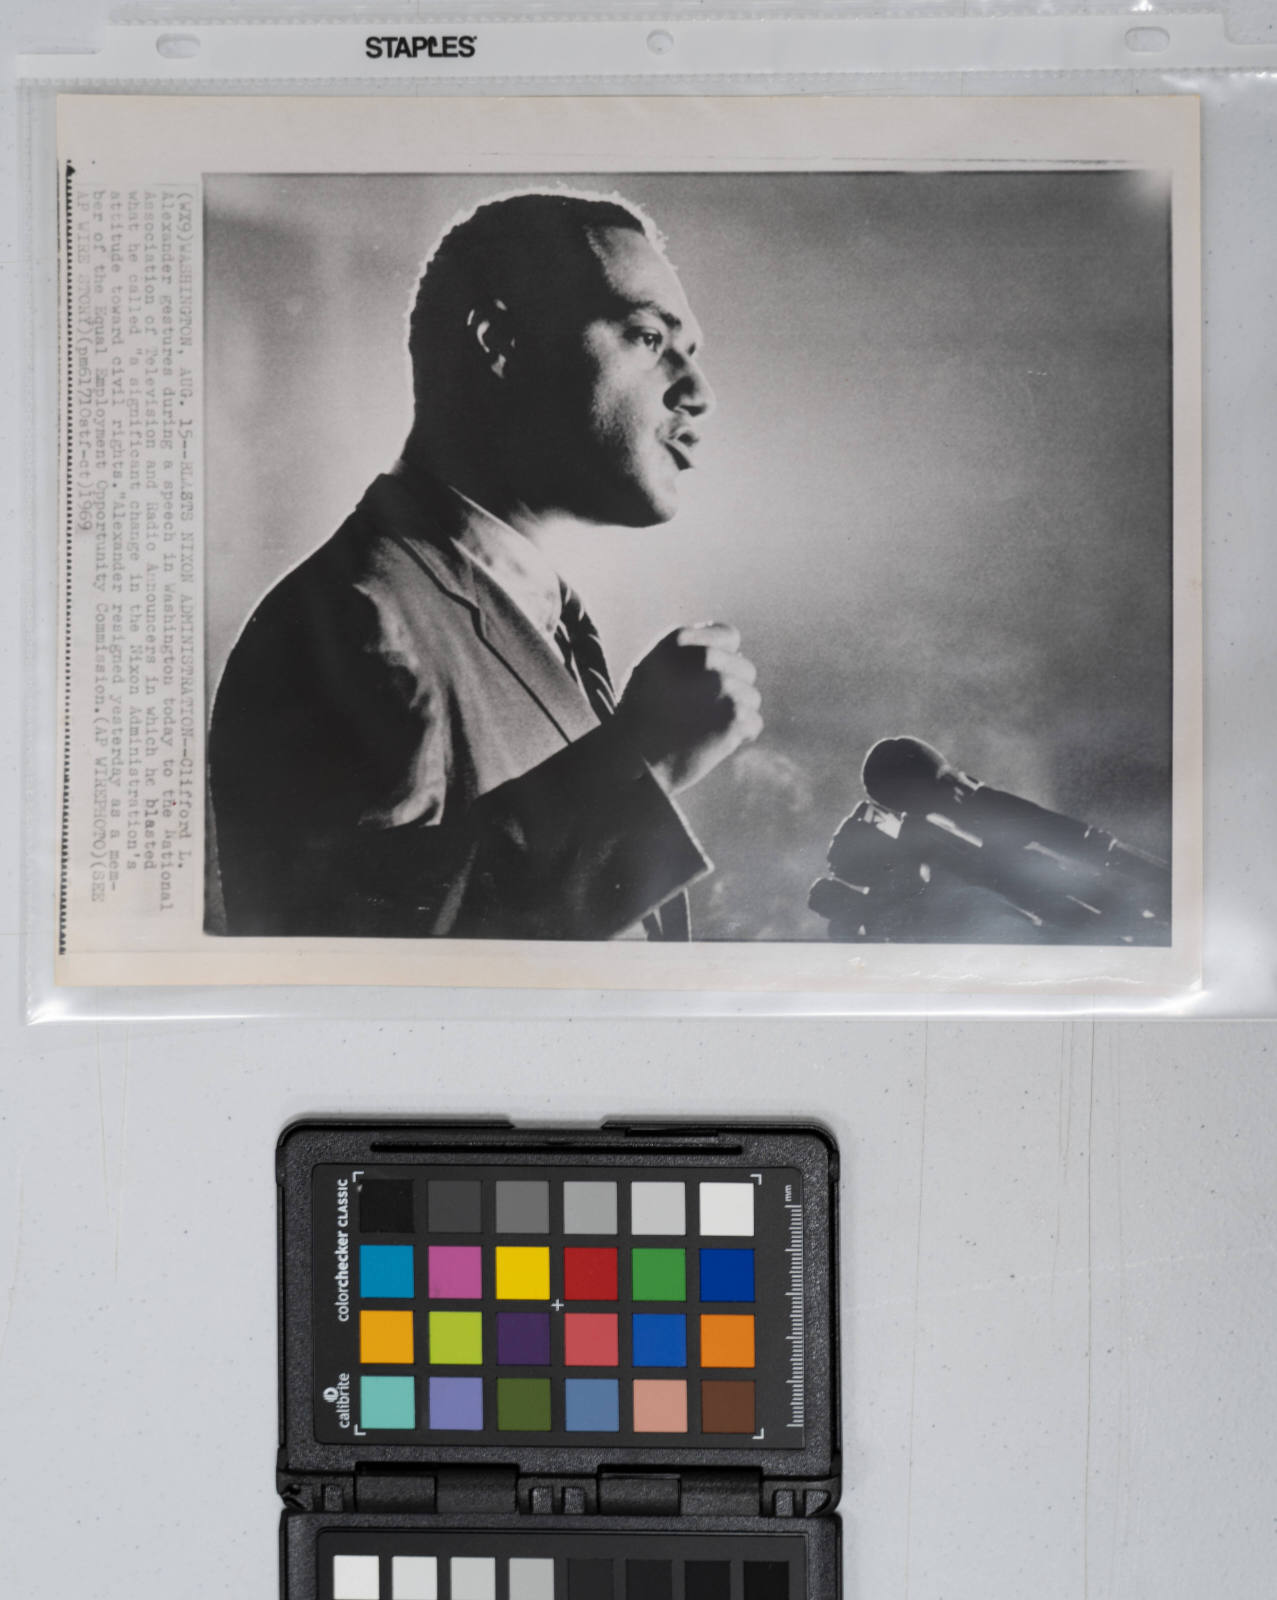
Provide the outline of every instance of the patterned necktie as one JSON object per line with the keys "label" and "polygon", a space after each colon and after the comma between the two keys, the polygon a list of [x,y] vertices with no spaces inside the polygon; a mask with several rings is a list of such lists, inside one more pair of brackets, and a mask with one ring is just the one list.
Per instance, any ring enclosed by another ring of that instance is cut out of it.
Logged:
{"label": "patterned necktie", "polygon": [[555,641],[569,670],[575,673],[600,723],[608,720],[616,711],[616,698],[598,630],[586,612],[579,596],[564,582],[561,586],[562,608],[555,635]]}
{"label": "patterned necktie", "polygon": [[[562,608],[555,636],[555,641],[567,667],[578,679],[596,716],[602,724],[616,713],[616,698],[598,630],[586,612],[578,595],[565,583],[561,583]],[[685,892],[679,891],[661,907],[643,917],[643,925],[649,939],[685,942],[690,938],[688,902]]]}

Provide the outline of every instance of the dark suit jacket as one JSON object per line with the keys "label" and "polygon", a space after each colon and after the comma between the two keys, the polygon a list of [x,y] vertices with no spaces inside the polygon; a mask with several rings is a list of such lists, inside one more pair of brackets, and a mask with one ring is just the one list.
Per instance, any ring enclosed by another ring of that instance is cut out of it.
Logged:
{"label": "dark suit jacket", "polygon": [[450,540],[456,502],[435,482],[393,475],[378,478],[338,534],[279,582],[260,604],[234,647],[217,691],[209,743],[209,776],[225,922],[210,912],[209,929],[243,935],[485,936],[596,939],[618,935],[708,870],[708,863],[670,799],[613,723],[601,725],[553,646]]}

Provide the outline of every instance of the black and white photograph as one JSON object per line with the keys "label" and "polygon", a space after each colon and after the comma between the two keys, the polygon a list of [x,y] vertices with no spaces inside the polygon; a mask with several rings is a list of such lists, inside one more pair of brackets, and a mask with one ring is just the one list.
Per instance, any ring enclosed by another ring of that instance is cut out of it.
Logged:
{"label": "black and white photograph", "polygon": [[1151,160],[978,160],[961,149],[896,162],[674,161],[665,143],[658,162],[519,163],[516,143],[486,169],[398,170],[241,170],[202,171],[203,781],[202,947],[231,951],[236,941],[561,942],[891,948],[1167,950],[1195,904],[1172,902],[1173,863],[1192,823],[1194,642],[1182,629],[1193,547],[1178,493],[1174,171]]}
{"label": "black and white photograph", "polygon": [[[210,785],[216,832],[208,927],[229,934],[602,939],[645,929],[650,938],[801,940],[828,936],[1119,942],[1168,940],[1171,755],[1169,193],[1155,173],[590,175],[573,178],[233,177],[206,180]],[[884,829],[897,813],[940,812],[947,774],[914,783],[933,749],[987,783],[975,792],[953,779],[953,826],[930,844]],[[825,847],[862,792],[863,759],[878,747],[880,819],[847,824],[832,868]],[[1020,808],[979,803],[999,790],[1024,798]]]}

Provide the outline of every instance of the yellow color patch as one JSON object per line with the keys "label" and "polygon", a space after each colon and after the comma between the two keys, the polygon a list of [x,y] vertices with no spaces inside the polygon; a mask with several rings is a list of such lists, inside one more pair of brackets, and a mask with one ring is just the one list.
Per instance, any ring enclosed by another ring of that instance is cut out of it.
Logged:
{"label": "yellow color patch", "polygon": [[360,1356],[362,1364],[412,1364],[414,1359],[413,1312],[404,1310],[363,1310],[360,1314]]}
{"label": "yellow color patch", "polygon": [[550,1253],[548,1247],[497,1246],[495,1251],[496,1261],[496,1298],[500,1300],[550,1300]]}

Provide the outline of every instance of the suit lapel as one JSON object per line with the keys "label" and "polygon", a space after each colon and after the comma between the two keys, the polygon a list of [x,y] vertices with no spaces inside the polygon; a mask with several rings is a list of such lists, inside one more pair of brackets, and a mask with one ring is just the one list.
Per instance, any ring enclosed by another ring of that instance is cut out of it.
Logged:
{"label": "suit lapel", "polygon": [[474,573],[478,629],[486,644],[516,678],[570,743],[599,725],[580,685],[572,676],[552,642],[541,635],[505,592],[481,572]]}
{"label": "suit lapel", "polygon": [[569,743],[599,725],[581,687],[571,675],[551,641],[543,637],[504,591],[471,563],[452,541],[451,528],[456,522],[455,502],[442,485],[415,473],[410,477],[382,476],[371,489],[382,502],[386,525],[397,542],[444,590],[471,610],[480,639]]}

